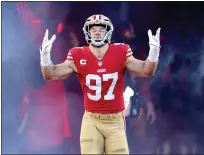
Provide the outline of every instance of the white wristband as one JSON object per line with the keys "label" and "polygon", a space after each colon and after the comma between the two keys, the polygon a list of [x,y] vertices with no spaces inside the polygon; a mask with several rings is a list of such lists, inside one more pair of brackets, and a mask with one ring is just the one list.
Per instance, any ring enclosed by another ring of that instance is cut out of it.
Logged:
{"label": "white wristband", "polygon": [[147,59],[148,59],[152,62],[157,62],[158,60],[159,55],[160,51],[160,49],[155,49],[157,50],[153,49],[150,48],[149,53],[149,55]]}
{"label": "white wristband", "polygon": [[52,64],[52,62],[50,58],[50,53],[48,54],[42,56],[42,54],[40,58],[41,58],[41,66],[50,66],[48,65]]}

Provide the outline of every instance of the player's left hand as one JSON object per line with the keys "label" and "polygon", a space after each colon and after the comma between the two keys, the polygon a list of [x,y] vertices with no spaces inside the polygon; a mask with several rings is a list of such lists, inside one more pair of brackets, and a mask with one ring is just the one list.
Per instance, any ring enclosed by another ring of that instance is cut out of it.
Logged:
{"label": "player's left hand", "polygon": [[155,122],[156,118],[156,114],[154,109],[154,105],[152,103],[148,103],[147,108],[147,117],[146,117],[148,122],[150,123],[148,124],[153,124]]}
{"label": "player's left hand", "polygon": [[160,49],[160,32],[161,28],[158,28],[156,32],[156,35],[152,35],[152,31],[150,30],[148,30],[149,43],[150,49],[151,50],[156,50],[156,51]]}

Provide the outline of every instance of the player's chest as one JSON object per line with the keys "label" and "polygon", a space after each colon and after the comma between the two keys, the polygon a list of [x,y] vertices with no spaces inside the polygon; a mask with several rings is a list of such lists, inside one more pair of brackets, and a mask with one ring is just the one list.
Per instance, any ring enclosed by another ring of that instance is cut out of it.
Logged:
{"label": "player's chest", "polygon": [[96,57],[90,56],[90,57],[85,55],[84,57],[81,57],[78,63],[78,67],[77,69],[79,70],[80,74],[84,75],[91,74],[101,74],[108,73],[119,72],[123,71],[124,67],[124,63],[121,61],[116,58],[118,57],[114,57],[110,58],[106,56],[101,59],[97,59]]}

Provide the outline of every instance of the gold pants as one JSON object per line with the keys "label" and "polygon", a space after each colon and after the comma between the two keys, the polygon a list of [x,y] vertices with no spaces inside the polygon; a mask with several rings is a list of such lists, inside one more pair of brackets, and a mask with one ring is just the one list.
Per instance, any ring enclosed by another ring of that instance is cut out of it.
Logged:
{"label": "gold pants", "polygon": [[81,154],[129,154],[129,152],[126,134],[125,125],[125,119],[122,112],[110,114],[102,114],[89,112],[85,111],[83,118],[81,127],[80,142],[81,150]]}

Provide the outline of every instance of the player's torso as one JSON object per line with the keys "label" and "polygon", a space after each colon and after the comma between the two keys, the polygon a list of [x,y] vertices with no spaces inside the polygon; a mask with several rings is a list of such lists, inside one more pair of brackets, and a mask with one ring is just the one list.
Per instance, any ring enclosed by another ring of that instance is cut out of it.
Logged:
{"label": "player's torso", "polygon": [[83,47],[79,53],[75,57],[74,62],[78,72],[78,76],[84,93],[84,97],[85,107],[87,111],[102,113],[110,113],[122,111],[124,108],[123,94],[124,84],[124,76],[125,68],[126,54],[121,47],[113,44],[110,44],[109,48],[105,54],[101,59],[97,59],[95,55],[90,51],[89,47]]}

